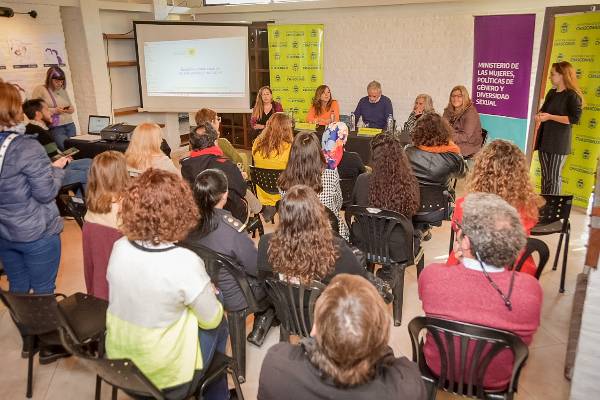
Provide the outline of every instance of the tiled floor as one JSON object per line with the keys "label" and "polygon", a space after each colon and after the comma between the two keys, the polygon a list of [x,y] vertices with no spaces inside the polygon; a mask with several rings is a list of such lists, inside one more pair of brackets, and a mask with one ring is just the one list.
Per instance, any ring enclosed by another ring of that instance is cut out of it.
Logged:
{"label": "tiled floor", "polygon": [[[544,300],[541,326],[531,346],[528,362],[522,373],[517,398],[521,400],[563,400],[568,398],[570,385],[563,375],[563,371],[574,287],[576,276],[582,269],[585,250],[582,235],[585,219],[582,212],[573,211],[571,220],[573,233],[570,246],[566,293],[558,294],[560,272],[551,270],[553,254],[541,279],[544,290]],[[49,365],[34,364],[34,399],[47,400],[92,399],[94,395],[94,376],[71,357]],[[0,399],[16,399],[25,398],[26,373],[26,360],[20,357],[21,343],[17,330],[5,309],[1,307],[0,314]],[[82,266],[81,231],[74,221],[66,221],[62,237],[63,251],[56,291],[67,294],[85,290]],[[392,328],[391,345],[396,353],[411,357],[411,347],[406,325],[414,317],[423,313],[417,293],[416,270],[412,268],[407,271],[406,278],[402,326]],[[260,348],[247,344],[247,382],[242,385],[246,400],[256,399],[260,366],[267,349],[278,341],[278,331],[272,328],[264,345]],[[425,243],[426,263],[442,261],[447,254],[449,235],[449,223],[434,231],[432,240]],[[544,237],[552,252],[556,249],[557,237]],[[108,387],[104,386],[102,399],[110,399]],[[6,290],[7,284],[5,276],[0,284]],[[453,397],[441,393],[438,398],[443,399]],[[247,329],[251,328],[250,318]]]}

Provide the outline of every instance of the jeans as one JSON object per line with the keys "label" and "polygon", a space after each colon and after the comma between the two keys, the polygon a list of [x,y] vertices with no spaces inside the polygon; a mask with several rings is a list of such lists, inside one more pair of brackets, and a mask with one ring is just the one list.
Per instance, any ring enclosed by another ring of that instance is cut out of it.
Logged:
{"label": "jeans", "polygon": [[61,151],[65,150],[64,146],[64,142],[69,138],[75,136],[76,132],[76,125],[72,122],[66,124],[50,128],[50,134],[57,146]]}
{"label": "jeans", "polygon": [[92,161],[90,158],[86,158],[84,159],[74,160],[70,162],[64,167],[65,174],[63,178],[62,185],[66,185],[71,184],[78,182],[82,183],[84,193],[87,186],[87,182],[88,174]]}
{"label": "jeans", "polygon": [[61,245],[59,233],[49,237],[45,237],[32,242],[12,242],[0,238],[0,257],[9,281],[9,291],[17,293],[29,293],[31,289],[35,294],[50,294],[54,292],[55,288],[55,283],[61,256]]}

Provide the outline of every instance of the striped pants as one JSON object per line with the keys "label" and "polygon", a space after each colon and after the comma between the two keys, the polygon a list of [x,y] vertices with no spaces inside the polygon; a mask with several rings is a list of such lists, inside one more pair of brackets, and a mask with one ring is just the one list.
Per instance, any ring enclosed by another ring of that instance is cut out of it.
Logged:
{"label": "striped pants", "polygon": [[547,153],[545,152],[539,151],[539,157],[541,168],[541,194],[561,195],[561,188],[562,178],[561,180],[562,171],[567,155]]}

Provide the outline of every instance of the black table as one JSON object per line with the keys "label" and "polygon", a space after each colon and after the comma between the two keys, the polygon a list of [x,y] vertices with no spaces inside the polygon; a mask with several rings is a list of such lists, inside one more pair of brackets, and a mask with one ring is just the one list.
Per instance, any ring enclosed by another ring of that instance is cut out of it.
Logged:
{"label": "black table", "polygon": [[[107,141],[103,140],[96,142],[92,142],[79,140],[75,137],[74,138],[70,138],[65,141],[65,148],[67,149],[73,147],[77,148],[80,152],[75,155],[74,159],[88,158],[92,159],[97,155],[105,151],[112,150],[118,151],[123,153],[128,149],[129,142],[117,141]],[[161,144],[161,150],[169,157],[171,150],[164,138]]]}

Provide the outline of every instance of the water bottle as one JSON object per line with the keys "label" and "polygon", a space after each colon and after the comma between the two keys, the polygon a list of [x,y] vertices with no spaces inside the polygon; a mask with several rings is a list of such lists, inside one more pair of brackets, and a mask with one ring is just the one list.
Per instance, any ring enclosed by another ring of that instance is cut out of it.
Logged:
{"label": "water bottle", "polygon": [[352,132],[356,131],[356,118],[354,112],[351,112],[350,115],[350,125],[349,129],[351,133]]}
{"label": "water bottle", "polygon": [[392,114],[389,114],[387,120],[387,132],[389,133],[393,133],[394,127],[394,120]]}
{"label": "water bottle", "polygon": [[363,121],[363,120],[362,116],[360,116],[358,121],[357,124],[357,128],[359,129],[364,127],[365,125]]}

